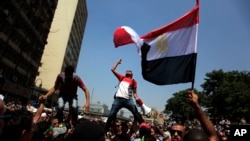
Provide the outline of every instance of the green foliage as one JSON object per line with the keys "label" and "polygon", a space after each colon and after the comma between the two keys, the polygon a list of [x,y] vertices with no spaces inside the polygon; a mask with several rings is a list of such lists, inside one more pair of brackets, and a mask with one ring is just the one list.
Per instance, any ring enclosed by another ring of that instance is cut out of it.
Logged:
{"label": "green foliage", "polygon": [[[187,90],[183,90],[176,93],[174,93],[172,98],[168,99],[166,106],[165,104],[165,108],[164,112],[167,113],[173,113],[171,117],[178,121],[182,121],[182,122],[186,120],[187,119],[194,118],[195,114],[192,109],[187,100],[187,96],[188,92],[190,89],[185,89]],[[205,101],[205,96],[201,93],[197,92],[197,90],[194,91],[198,94],[200,102]]]}
{"label": "green foliage", "polygon": [[203,89],[203,93],[208,96],[208,100],[211,101],[205,106],[210,107],[208,111],[208,112],[212,114],[210,115],[215,118],[221,117],[228,118],[234,121],[238,121],[243,117],[247,118],[248,120],[250,117],[250,102],[249,104],[250,98],[250,72],[242,71],[243,72],[235,71],[224,72],[221,70],[215,71],[215,70],[211,72],[206,74],[205,82],[201,85]]}
{"label": "green foliage", "polygon": [[[246,120],[250,121],[250,72],[244,71],[238,72],[240,71],[233,71],[225,72],[222,70],[215,70],[206,74],[205,81],[201,86],[204,89],[200,92],[195,91],[199,95],[200,104],[204,107],[208,109],[208,113],[211,118],[221,120],[219,119],[223,118],[221,117],[231,119],[229,120],[238,122],[243,116]],[[178,120],[192,119],[195,115],[195,114],[189,105],[186,99],[188,89],[186,89],[173,94],[173,97],[167,100],[167,104],[165,106],[165,113],[172,113],[172,117]]]}

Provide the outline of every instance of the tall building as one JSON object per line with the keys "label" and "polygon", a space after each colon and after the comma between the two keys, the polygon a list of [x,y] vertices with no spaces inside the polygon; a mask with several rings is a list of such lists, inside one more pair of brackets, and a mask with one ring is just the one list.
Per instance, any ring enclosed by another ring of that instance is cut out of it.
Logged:
{"label": "tall building", "polygon": [[[48,90],[53,86],[57,75],[64,69],[66,65],[73,65],[76,69],[81,48],[82,41],[86,24],[88,14],[85,0],[59,0],[53,21],[48,38],[48,43],[46,44],[43,56],[42,55],[41,65],[39,69],[39,74],[36,79],[41,80],[43,88]],[[38,81],[36,85],[39,85],[40,81]]]}
{"label": "tall building", "polygon": [[12,99],[19,100],[23,102],[27,101],[29,99],[32,92],[31,88],[32,88],[37,75],[38,75],[38,69],[41,64],[40,62],[43,54],[44,48],[47,43],[47,39],[48,35],[51,25],[58,0],[1,0],[0,3],[0,70],[0,88],[1,92],[5,97],[7,99]]}

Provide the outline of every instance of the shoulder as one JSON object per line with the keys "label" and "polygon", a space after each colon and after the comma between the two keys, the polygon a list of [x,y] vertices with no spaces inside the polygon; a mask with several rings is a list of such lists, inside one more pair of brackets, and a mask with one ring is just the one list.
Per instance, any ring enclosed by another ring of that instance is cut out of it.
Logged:
{"label": "shoulder", "polygon": [[137,81],[134,79],[132,79],[132,83],[137,84]]}
{"label": "shoulder", "polygon": [[73,80],[78,83],[83,83],[83,79],[82,81],[81,77],[74,73],[73,76]]}
{"label": "shoulder", "polygon": [[123,75],[119,73],[117,76],[120,81],[121,81],[126,77],[124,76]]}
{"label": "shoulder", "polygon": [[73,77],[75,80],[80,80],[81,79],[80,76],[75,73],[74,72]]}
{"label": "shoulder", "polygon": [[56,78],[57,83],[58,82],[61,81],[65,78],[65,74],[63,73],[59,73]]}

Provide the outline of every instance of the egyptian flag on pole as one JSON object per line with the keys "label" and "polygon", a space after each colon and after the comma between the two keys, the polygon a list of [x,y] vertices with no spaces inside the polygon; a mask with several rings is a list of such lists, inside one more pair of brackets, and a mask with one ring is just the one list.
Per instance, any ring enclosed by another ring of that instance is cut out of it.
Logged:
{"label": "egyptian flag on pole", "polygon": [[197,4],[194,8],[175,21],[169,24],[152,31],[145,35],[140,36],[131,28],[127,26],[123,26],[115,30],[113,39],[115,47],[135,43],[138,49],[139,55],[141,56],[141,60],[142,74],[144,79],[152,83],[159,85],[164,85],[190,82],[194,83],[195,69],[196,65],[197,49],[197,39],[199,16],[199,0],[196,0]]}

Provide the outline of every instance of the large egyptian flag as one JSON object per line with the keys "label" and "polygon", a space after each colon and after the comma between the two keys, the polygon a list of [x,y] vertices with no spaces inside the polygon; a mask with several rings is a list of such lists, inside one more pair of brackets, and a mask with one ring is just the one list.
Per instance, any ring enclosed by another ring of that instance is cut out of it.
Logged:
{"label": "large egyptian flag", "polygon": [[190,82],[194,83],[196,63],[197,51],[197,39],[199,16],[199,1],[197,0],[196,6],[191,10],[178,19],[173,22],[169,24],[152,31],[145,35],[140,36],[131,28],[127,26],[122,26],[115,30],[113,39],[115,47],[135,43],[138,48],[139,55],[141,56],[141,60],[142,74],[144,79],[155,84],[160,85],[164,85]]}

